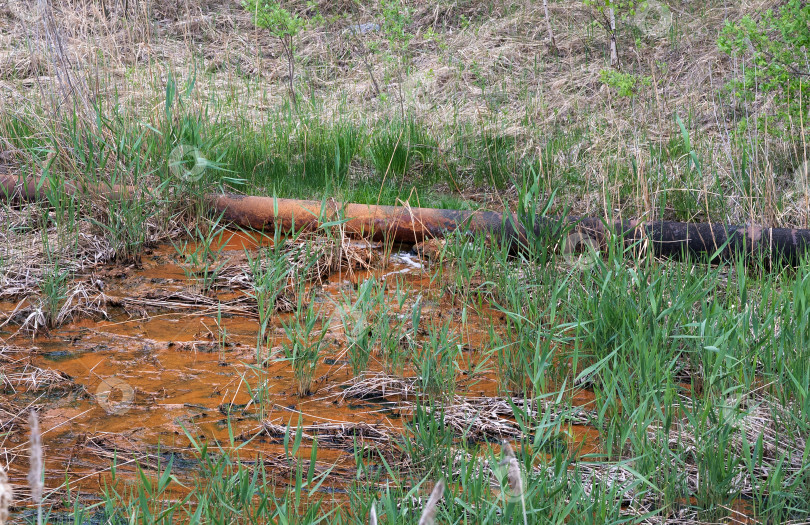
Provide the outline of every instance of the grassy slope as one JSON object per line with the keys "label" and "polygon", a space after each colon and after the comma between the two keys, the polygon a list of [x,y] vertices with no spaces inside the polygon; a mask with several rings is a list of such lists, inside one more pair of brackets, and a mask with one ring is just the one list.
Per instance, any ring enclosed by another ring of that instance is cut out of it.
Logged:
{"label": "grassy slope", "polygon": [[[61,3],[54,14],[65,51],[58,62],[40,34],[32,32],[39,19],[38,9],[6,10],[0,43],[6,51],[0,74],[5,92],[0,107],[4,129],[16,114],[35,120],[34,129],[50,126],[45,115],[56,104],[47,94],[60,91],[53,64],[71,63],[76,86],[84,89],[83,119],[94,121],[93,100],[102,105],[104,115],[123,114],[125,134],[149,133],[148,124],[160,130],[168,76],[175,75],[184,91],[182,112],[200,120],[193,137],[171,137],[171,145],[186,141],[203,146],[206,157],[221,158],[222,166],[251,181],[250,192],[276,191],[285,197],[323,193],[326,179],[336,183],[348,199],[391,202],[411,196],[414,185],[423,204],[463,206],[478,202],[501,206],[496,191],[510,197],[511,182],[524,176],[530,165],[540,172],[547,193],[560,188],[559,205],[569,204],[577,214],[767,222],[773,225],[804,225],[807,211],[794,191],[794,170],[802,158],[803,130],[796,130],[794,145],[762,137],[756,130],[740,137],[730,134],[743,116],[759,111],[723,96],[723,87],[742,67],[717,50],[717,36],[724,21],[760,11],[766,4],[741,7],[713,2],[672,4],[673,23],[648,30],[641,17],[619,18],[619,72],[637,78],[631,97],[604,83],[602,73],[611,70],[600,14],[578,2],[552,2],[549,9],[558,49],[549,44],[541,3],[533,2],[459,0],[437,2],[406,2],[407,9],[388,10],[376,2],[288,2],[284,4],[310,23],[296,39],[296,90],[301,103],[297,110],[290,109],[286,61],[279,40],[252,26],[250,17],[236,1],[205,1],[176,6],[141,1],[125,18],[118,3],[105,18],[98,6],[78,1]],[[702,169],[692,166],[674,115],[681,117]],[[32,154],[11,140],[4,157],[25,165]],[[165,170],[165,150],[161,148],[144,161],[153,170]],[[741,173],[740,158],[744,148],[752,159],[750,173]],[[358,37],[348,29],[355,24],[379,24]],[[403,161],[389,163],[396,148]]]}

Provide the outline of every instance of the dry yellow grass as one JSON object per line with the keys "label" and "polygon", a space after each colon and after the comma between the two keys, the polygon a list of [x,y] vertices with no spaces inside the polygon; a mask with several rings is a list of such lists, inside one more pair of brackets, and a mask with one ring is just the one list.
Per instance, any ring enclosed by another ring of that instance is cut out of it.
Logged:
{"label": "dry yellow grass", "polygon": [[[785,192],[794,190],[794,170],[805,158],[803,131],[792,145],[762,135],[752,142],[757,165],[752,174],[753,195],[743,196],[735,168],[739,152],[730,135],[743,109],[720,97],[723,87],[742,67],[717,49],[717,36],[724,22],[757,13],[777,2],[720,3],[669,2],[674,24],[670,30],[646,34],[629,21],[620,21],[619,47],[620,71],[651,78],[652,87],[642,87],[634,97],[621,97],[599,79],[602,71],[610,68],[606,34],[595,11],[576,0],[550,2],[549,10],[557,47],[551,46],[542,2],[523,0],[495,2],[476,0],[407,1],[411,16],[406,30],[412,35],[405,62],[394,54],[384,28],[357,36],[349,30],[354,24],[384,24],[379,2],[283,1],[284,6],[311,20],[319,12],[324,20],[308,26],[298,38],[296,88],[318,103],[324,119],[339,115],[371,123],[407,110],[441,138],[440,149],[450,148],[463,127],[515,138],[520,153],[540,156],[553,136],[564,137],[565,147],[553,151],[553,164],[576,174],[580,188],[563,196],[576,214],[606,216],[621,214],[647,218],[659,215],[663,193],[688,189],[698,202],[706,202],[720,184],[728,204],[723,217],[715,209],[694,209],[693,219],[806,226],[810,216],[802,198]],[[177,4],[153,0],[95,2],[88,0],[9,0],[0,5],[0,112],[17,111],[31,99],[57,95],[55,106],[66,107],[71,94],[66,84],[76,85],[84,104],[117,99],[123,109],[146,118],[162,110],[156,102],[169,72],[198,77],[195,103],[203,105],[214,102],[225,117],[260,122],[286,100],[286,62],[278,40],[252,26],[250,15],[235,0],[197,0]],[[678,114],[687,122],[694,146],[704,163],[702,178],[685,185],[687,164],[683,155],[665,159],[655,174],[650,172],[651,147],[665,147],[681,135],[673,115]],[[626,166],[633,158],[639,168],[636,176],[617,175],[617,165]],[[50,36],[48,19],[61,37],[61,46]],[[769,102],[762,99],[755,107],[766,111]],[[384,94],[376,94],[375,81]]]}

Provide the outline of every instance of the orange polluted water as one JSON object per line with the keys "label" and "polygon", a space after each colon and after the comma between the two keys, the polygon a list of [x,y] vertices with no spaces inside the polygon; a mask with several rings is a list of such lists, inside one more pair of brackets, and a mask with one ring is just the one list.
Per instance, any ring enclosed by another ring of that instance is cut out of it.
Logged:
{"label": "orange polluted water", "polygon": [[[356,287],[371,276],[388,284],[386,299],[398,316],[409,316],[416,297],[422,297],[422,317],[450,323],[459,336],[460,352],[457,397],[496,397],[500,391],[495,362],[490,362],[483,372],[473,376],[463,371],[495,357],[482,355],[488,344],[490,325],[500,323],[494,311],[466,312],[462,328],[460,311],[413,257],[393,257],[385,267],[341,272],[311,286],[312,298],[318,303],[321,323],[329,323],[323,354],[316,368],[311,396],[299,397],[291,366],[280,347],[287,339],[282,325],[292,319],[292,313],[274,313],[267,330],[267,340],[258,345],[259,321],[254,308],[245,307],[243,290],[220,288],[206,295],[214,299],[210,305],[187,293],[191,284],[172,246],[162,246],[143,256],[141,267],[108,267],[90,276],[108,298],[108,319],[81,318],[31,339],[8,325],[0,335],[20,350],[30,368],[59,373],[53,385],[40,389],[34,379],[2,394],[17,406],[40,405],[46,461],[46,488],[62,490],[67,476],[73,488],[95,495],[112,482],[110,464],[117,463],[115,484],[137,484],[136,467],[153,477],[171,460],[175,477],[191,488],[198,467],[195,443],[219,444],[226,453],[238,445],[240,458],[265,458],[265,465],[285,479],[283,434],[291,426],[303,425],[305,435],[318,437],[317,463],[324,470],[333,468],[333,478],[322,486],[331,493],[352,479],[355,467],[354,438],[369,439],[387,449],[394,445],[386,439],[402,434],[411,409],[399,407],[395,403],[408,400],[397,392],[363,397],[345,397],[343,391],[354,379],[348,360],[346,338],[336,305],[349,296],[356,300]],[[4,439],[11,458],[11,483],[25,486],[27,437],[23,414],[20,423]],[[588,426],[572,425],[566,431],[568,446],[582,455],[597,452],[598,432]],[[238,233],[223,243],[222,257],[235,264],[244,264],[245,252],[267,243]],[[393,293],[397,287],[410,290],[409,300],[399,307]],[[372,354],[367,375],[382,372],[379,355]],[[297,455],[308,460],[311,441],[305,440]],[[187,489],[173,483],[170,492],[180,498]],[[404,376],[413,378],[414,372],[406,366]],[[586,394],[582,404],[593,401]]]}

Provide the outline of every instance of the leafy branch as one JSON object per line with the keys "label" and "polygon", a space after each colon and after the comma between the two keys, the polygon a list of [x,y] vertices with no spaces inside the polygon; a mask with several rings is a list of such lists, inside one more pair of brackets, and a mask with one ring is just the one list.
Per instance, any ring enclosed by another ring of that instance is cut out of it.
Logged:
{"label": "leafy branch", "polygon": [[271,35],[279,39],[288,63],[288,74],[290,97],[297,108],[297,99],[294,87],[295,63],[295,50],[294,39],[306,25],[306,21],[283,7],[279,3],[262,0],[242,0],[242,6],[251,13],[256,27],[268,30]]}

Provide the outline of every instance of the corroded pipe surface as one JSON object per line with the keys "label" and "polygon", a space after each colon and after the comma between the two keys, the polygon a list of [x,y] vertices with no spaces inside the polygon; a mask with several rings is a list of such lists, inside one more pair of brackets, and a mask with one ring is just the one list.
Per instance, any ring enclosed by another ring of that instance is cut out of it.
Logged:
{"label": "corroded pipe surface", "polygon": [[[611,226],[612,233],[621,236],[626,244],[637,243],[641,246],[645,245],[657,255],[678,258],[688,253],[713,259],[732,260],[739,256],[748,257],[759,256],[772,261],[781,260],[788,263],[795,263],[810,250],[810,229],[767,228],[759,226],[728,225],[717,223],[688,223],[667,221],[644,223],[634,220],[614,222]],[[588,218],[579,221],[579,228],[598,240],[603,240],[605,235],[605,226],[600,220]]]}
{"label": "corroded pipe surface", "polygon": [[45,197],[44,191],[38,190],[36,182],[32,179],[19,179],[10,175],[5,175],[0,172],[0,196],[13,202],[37,200]]}
{"label": "corroded pipe surface", "polygon": [[518,233],[504,223],[502,214],[495,212],[482,212],[358,204],[257,197],[228,194],[208,196],[208,201],[216,214],[223,213],[225,219],[238,225],[261,230],[273,228],[277,225],[285,232],[290,231],[314,230],[322,224],[342,219],[342,225],[348,235],[375,240],[387,239],[404,243],[415,243],[431,238],[440,237],[460,227],[472,232],[505,233],[512,238]]}
{"label": "corroded pipe surface", "polygon": [[[415,243],[431,238],[439,238],[458,229],[468,233],[484,233],[499,239],[508,239],[518,246],[527,238],[527,228],[508,215],[495,212],[433,209],[284,199],[226,194],[212,194],[205,198],[213,213],[222,214],[227,221],[242,227],[260,230],[279,226],[283,232],[313,230],[324,224],[340,222],[348,235],[376,240],[388,239],[404,243]],[[537,235],[545,228],[569,227],[579,233],[579,239],[592,240],[603,246],[609,235],[618,235],[628,245],[635,243],[659,256],[677,258],[689,254],[731,260],[738,256],[761,256],[767,260],[794,263],[810,250],[810,230],[702,223],[618,221],[607,223],[595,218],[559,218],[537,217],[533,227]],[[0,197],[17,201],[42,199],[46,197],[46,183],[38,189],[36,181],[0,174]],[[132,186],[94,187],[91,193],[113,199],[123,199],[138,193]],[[66,191],[75,195],[87,195],[87,188],[65,185]]]}
{"label": "corroded pipe surface", "polygon": [[[207,197],[214,212],[223,214],[225,219],[244,227],[267,229],[279,225],[282,231],[315,229],[323,223],[343,217],[348,235],[378,240],[385,238],[400,242],[413,243],[445,235],[458,229],[471,233],[482,233],[513,240],[526,240],[526,227],[497,212],[467,211],[335,203],[221,194]],[[608,234],[621,236],[627,245],[635,243],[659,256],[679,258],[686,254],[712,257],[716,259],[732,260],[737,256],[762,256],[768,259],[782,259],[786,262],[795,262],[810,249],[810,230],[772,228],[704,223],[617,221],[605,224],[602,220],[593,218],[569,218],[561,219],[538,217],[534,225],[535,233],[540,234],[544,228],[553,228],[566,225],[601,244],[605,243]]]}
{"label": "corroded pipe surface", "polygon": [[[24,178],[0,173],[0,198],[14,202],[42,200],[47,200],[48,180],[38,181],[32,178]],[[101,196],[116,200],[126,199],[138,193],[136,188],[129,186],[97,184],[91,187],[79,186],[67,180],[64,184],[64,191],[70,195],[85,196],[89,194]]]}

